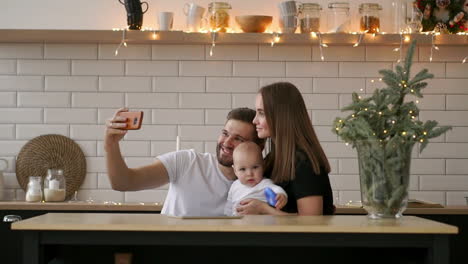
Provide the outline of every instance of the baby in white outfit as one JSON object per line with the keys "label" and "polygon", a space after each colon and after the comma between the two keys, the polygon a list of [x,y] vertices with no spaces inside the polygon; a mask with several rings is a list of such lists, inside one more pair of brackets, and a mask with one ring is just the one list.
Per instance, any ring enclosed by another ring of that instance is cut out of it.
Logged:
{"label": "baby in white outfit", "polygon": [[263,178],[263,160],[261,150],[259,146],[252,142],[245,142],[235,147],[233,154],[233,165],[234,171],[238,179],[233,183],[229,191],[226,206],[224,211],[227,216],[237,215],[237,207],[242,200],[249,198],[257,199],[266,202],[267,200],[264,191],[267,187],[271,188],[276,194],[276,202],[275,207],[279,209],[283,208],[287,202],[287,194],[281,187],[276,185],[269,178]]}

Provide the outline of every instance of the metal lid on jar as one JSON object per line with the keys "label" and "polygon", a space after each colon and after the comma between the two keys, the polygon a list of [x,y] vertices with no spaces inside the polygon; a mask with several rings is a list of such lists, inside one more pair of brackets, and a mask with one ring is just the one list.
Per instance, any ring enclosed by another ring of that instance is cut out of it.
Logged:
{"label": "metal lid on jar", "polygon": [[328,8],[333,9],[345,9],[349,10],[349,3],[347,2],[331,2],[333,3],[329,3]]}
{"label": "metal lid on jar", "polygon": [[299,10],[300,9],[301,10],[322,10],[322,8],[320,4],[316,3],[302,3],[301,2]]}
{"label": "metal lid on jar", "polygon": [[382,6],[380,4],[376,3],[363,3],[359,5],[359,11],[361,12],[365,10],[382,10]]}
{"label": "metal lid on jar", "polygon": [[232,8],[230,4],[226,2],[211,2],[208,6],[209,9],[230,9]]}

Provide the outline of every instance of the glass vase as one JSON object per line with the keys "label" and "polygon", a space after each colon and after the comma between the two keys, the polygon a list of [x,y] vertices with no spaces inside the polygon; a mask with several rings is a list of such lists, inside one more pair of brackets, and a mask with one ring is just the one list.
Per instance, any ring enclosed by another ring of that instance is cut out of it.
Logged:
{"label": "glass vase", "polygon": [[400,218],[403,211],[407,208],[411,158],[414,142],[401,140],[379,141],[381,140],[362,140],[355,143],[358,155],[361,195],[362,205],[367,212],[369,218],[375,219],[386,218]]}

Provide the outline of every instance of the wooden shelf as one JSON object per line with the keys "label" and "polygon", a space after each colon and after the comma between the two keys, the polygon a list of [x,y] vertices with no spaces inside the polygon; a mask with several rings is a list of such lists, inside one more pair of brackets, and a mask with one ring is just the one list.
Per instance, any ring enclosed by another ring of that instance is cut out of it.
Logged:
{"label": "wooden shelf", "polygon": [[[0,43],[100,43],[120,43],[122,36],[122,31],[102,30],[30,30],[0,29]],[[153,31],[127,31],[126,38],[128,43],[149,44],[209,44],[213,41],[211,33],[187,33],[180,31],[156,31],[157,38],[153,39]],[[266,33],[217,33],[216,40],[216,44],[271,44],[274,35]],[[366,33],[361,42],[362,45],[400,45],[400,34],[381,34],[374,36]],[[313,38],[310,34],[280,34],[280,39],[277,45],[287,44],[298,45],[318,44],[318,37]],[[330,45],[351,45],[357,42],[359,35],[351,34],[322,34],[323,43]],[[435,36],[435,44],[440,45],[468,45],[468,35],[450,35],[449,34]],[[431,45],[432,36],[423,34],[411,34],[409,38],[418,40],[418,45]]]}

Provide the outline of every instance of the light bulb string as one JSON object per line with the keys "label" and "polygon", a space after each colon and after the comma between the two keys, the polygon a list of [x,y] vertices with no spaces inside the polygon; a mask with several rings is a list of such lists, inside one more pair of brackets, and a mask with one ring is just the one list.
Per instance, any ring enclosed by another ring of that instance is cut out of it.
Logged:
{"label": "light bulb string", "polygon": [[213,56],[214,47],[216,46],[217,33],[216,31],[212,31],[211,34],[211,45],[209,54],[211,58],[212,55]]}
{"label": "light bulb string", "polygon": [[271,47],[273,47],[275,43],[278,43],[280,39],[280,37],[279,33],[275,32],[271,34],[273,35],[272,36]]}
{"label": "light bulb string", "polygon": [[439,50],[438,46],[435,45],[435,36],[438,34],[434,31],[432,31],[431,40],[431,45],[430,56],[429,61],[432,62],[433,58],[434,50],[438,51]]}
{"label": "light bulb string", "polygon": [[[427,32],[426,35],[431,34],[431,45],[429,61],[432,62],[434,54],[434,50],[439,52],[439,47],[435,43],[435,36],[441,33],[433,31],[431,33]],[[318,41],[321,60],[324,61],[323,47],[328,47],[328,44],[323,43],[322,34],[321,32],[313,32],[313,35],[318,37]],[[114,56],[118,55],[119,51],[122,46],[127,47],[126,37],[127,27],[122,30],[122,36],[121,41],[117,47],[115,51]],[[404,39],[403,32],[400,32],[400,44],[399,48],[395,48],[394,51],[399,51],[400,54],[397,63],[401,62],[403,58],[403,45]],[[213,56],[214,47],[216,46],[217,32],[212,30],[211,35],[211,39],[210,56]],[[278,43],[280,38],[279,33],[272,33],[271,47],[273,47],[275,43]],[[360,33],[357,42],[352,47],[356,47],[360,45],[367,30]],[[152,32],[152,37],[154,40],[158,38],[157,31],[150,29],[153,33]],[[460,63],[465,64],[468,60],[468,56],[465,56]],[[119,31],[119,28],[113,28],[114,31]],[[145,31],[143,28],[141,31]]]}
{"label": "light bulb string", "polygon": [[400,42],[399,53],[399,57],[398,62],[401,62],[403,59],[403,52],[404,38],[403,34],[400,34]]}
{"label": "light bulb string", "polygon": [[399,47],[394,49],[393,51],[399,51],[399,59],[395,62],[399,63],[402,62],[403,56],[403,49],[404,37],[401,31],[400,34],[400,43]]}
{"label": "light bulb string", "polygon": [[119,50],[122,46],[127,47],[126,38],[126,30],[128,29],[123,29],[122,32],[122,38],[120,43],[116,49],[114,53],[114,56],[117,56],[119,52]]}
{"label": "light bulb string", "polygon": [[361,43],[365,34],[369,31],[367,30],[360,32],[358,37],[358,41],[352,46],[354,47],[358,47]]}
{"label": "light bulb string", "polygon": [[324,47],[328,47],[328,45],[324,44],[322,38],[322,34],[319,32],[317,32],[317,36],[319,41],[319,48],[321,61],[324,61],[323,48]]}

